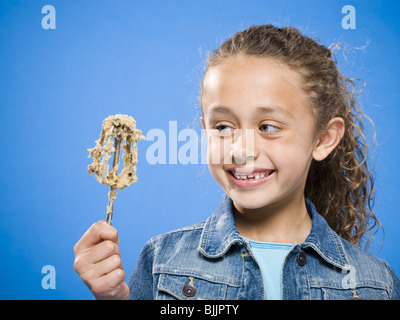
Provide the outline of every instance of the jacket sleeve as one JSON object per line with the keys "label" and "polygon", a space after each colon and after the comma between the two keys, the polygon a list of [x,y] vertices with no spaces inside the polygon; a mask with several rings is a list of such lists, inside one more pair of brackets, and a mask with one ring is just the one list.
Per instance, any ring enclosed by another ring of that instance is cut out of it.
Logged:
{"label": "jacket sleeve", "polygon": [[385,262],[387,269],[388,276],[392,284],[391,300],[400,300],[400,282],[398,277],[395,272],[390,265],[386,262]]}
{"label": "jacket sleeve", "polygon": [[132,272],[128,281],[128,286],[130,290],[130,300],[153,300],[153,277],[152,270],[154,254],[153,245],[152,241],[150,239],[145,245],[142,249],[139,256],[138,260]]}

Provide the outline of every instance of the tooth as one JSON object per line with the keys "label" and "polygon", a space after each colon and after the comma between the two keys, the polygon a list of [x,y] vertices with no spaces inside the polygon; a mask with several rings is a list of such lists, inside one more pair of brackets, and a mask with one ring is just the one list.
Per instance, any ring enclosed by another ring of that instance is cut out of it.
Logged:
{"label": "tooth", "polygon": [[246,180],[246,176],[241,176],[239,177],[243,180]]}
{"label": "tooth", "polygon": [[265,175],[263,174],[261,174],[260,178],[264,178]]}
{"label": "tooth", "polygon": [[258,175],[256,175],[255,178],[258,179],[261,177]]}
{"label": "tooth", "polygon": [[252,175],[248,175],[248,178],[254,178],[254,176]]}

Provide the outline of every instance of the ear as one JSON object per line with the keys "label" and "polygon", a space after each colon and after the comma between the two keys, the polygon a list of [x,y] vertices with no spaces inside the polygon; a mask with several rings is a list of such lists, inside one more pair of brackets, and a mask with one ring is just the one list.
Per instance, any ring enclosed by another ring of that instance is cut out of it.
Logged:
{"label": "ear", "polygon": [[340,117],[335,117],[330,120],[325,130],[322,131],[319,137],[312,153],[314,160],[321,161],[325,159],[335,148],[341,140],[344,134],[345,129],[344,120]]}

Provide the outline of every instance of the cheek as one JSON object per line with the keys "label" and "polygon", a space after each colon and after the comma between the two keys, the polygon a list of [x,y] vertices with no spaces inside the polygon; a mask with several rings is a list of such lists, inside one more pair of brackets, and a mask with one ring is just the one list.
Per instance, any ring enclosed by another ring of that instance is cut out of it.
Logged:
{"label": "cheek", "polygon": [[307,170],[312,154],[312,149],[310,146],[310,144],[303,139],[299,139],[293,138],[294,139],[289,139],[278,144],[277,144],[270,148],[270,156],[271,160],[280,174],[282,176],[286,176],[290,178],[296,176],[300,174],[303,175]]}
{"label": "cheek", "polygon": [[231,141],[228,139],[222,139],[218,137],[212,136],[208,137],[207,159],[209,165],[213,165],[213,168],[215,165],[232,164],[230,153],[231,149]]}
{"label": "cheek", "polygon": [[207,158],[209,171],[215,180],[221,187],[225,192],[228,192],[229,180],[223,167],[224,164],[232,163],[230,155],[230,150],[231,146],[227,139],[222,139],[218,137],[209,137],[208,139]]}

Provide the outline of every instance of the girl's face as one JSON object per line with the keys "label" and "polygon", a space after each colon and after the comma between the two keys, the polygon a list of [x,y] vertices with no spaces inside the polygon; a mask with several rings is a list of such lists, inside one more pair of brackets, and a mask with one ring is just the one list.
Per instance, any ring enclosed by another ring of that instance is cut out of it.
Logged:
{"label": "girl's face", "polygon": [[227,194],[233,201],[237,209],[254,209],[290,203],[295,199],[304,201],[304,188],[316,141],[315,119],[300,86],[299,75],[285,66],[269,59],[243,56],[229,58],[208,70],[203,83],[202,105],[203,115],[202,122],[208,137],[208,161],[211,174]]}

